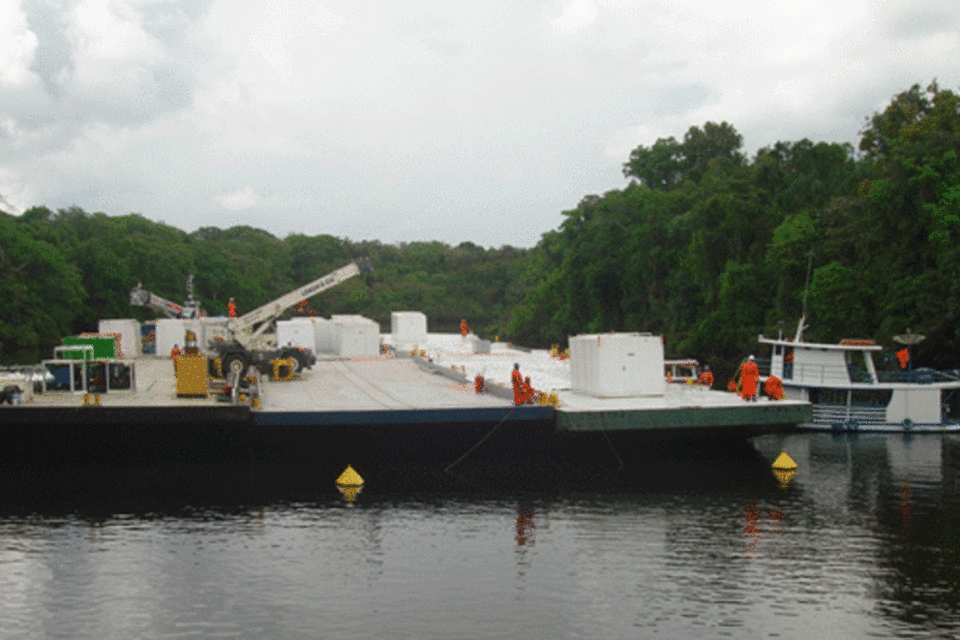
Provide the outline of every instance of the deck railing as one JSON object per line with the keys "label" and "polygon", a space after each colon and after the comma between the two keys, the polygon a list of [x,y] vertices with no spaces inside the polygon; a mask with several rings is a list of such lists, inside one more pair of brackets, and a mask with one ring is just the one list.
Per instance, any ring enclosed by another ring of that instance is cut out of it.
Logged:
{"label": "deck railing", "polygon": [[[815,385],[840,385],[848,382],[870,384],[874,382],[869,372],[862,367],[850,366],[784,363],[783,380]],[[877,383],[902,383],[927,384],[960,380],[960,371],[939,371],[927,368],[919,368],[911,371],[891,370],[877,370]],[[770,375],[771,363],[770,359],[756,359],[761,375]]]}

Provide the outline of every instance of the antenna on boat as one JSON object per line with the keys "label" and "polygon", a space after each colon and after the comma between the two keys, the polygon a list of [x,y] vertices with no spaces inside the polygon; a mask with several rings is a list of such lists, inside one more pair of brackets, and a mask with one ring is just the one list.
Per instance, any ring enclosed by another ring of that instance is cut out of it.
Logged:
{"label": "antenna on boat", "polygon": [[808,255],[808,264],[805,287],[802,305],[802,314],[805,318],[807,314],[807,302],[810,284],[812,268],[812,262],[814,255],[812,247]]}
{"label": "antenna on boat", "polygon": [[808,255],[808,264],[805,287],[802,304],[802,312],[794,340],[794,342],[799,342],[801,341],[807,315],[807,302],[809,291],[812,269],[812,263],[814,255],[812,247]]}

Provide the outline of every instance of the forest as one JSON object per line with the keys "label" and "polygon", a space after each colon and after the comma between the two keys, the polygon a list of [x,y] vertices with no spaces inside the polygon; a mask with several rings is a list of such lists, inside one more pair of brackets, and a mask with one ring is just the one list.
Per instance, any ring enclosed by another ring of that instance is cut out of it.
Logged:
{"label": "forest", "polygon": [[928,337],[914,350],[917,364],[942,368],[960,368],[960,159],[960,96],[933,83],[925,88],[918,84],[892,98],[887,107],[865,119],[858,145],[803,140],[777,143],[746,156],[736,127],[725,122],[691,126],[681,141],[669,136],[633,150],[622,166],[626,187],[586,197],[532,248],[485,248],[469,243],[416,242],[395,244],[293,234],[281,239],[253,227],[202,228],[190,233],[133,214],[113,217],[75,207],[54,211],[39,205],[17,216],[0,213],[0,295],[6,303],[0,317],[0,363],[37,362],[65,335],[96,329],[97,318],[152,317],[149,311],[128,306],[128,291],[138,283],[169,300],[183,301],[187,274],[194,274],[195,293],[210,315],[223,314],[231,296],[242,313],[365,254],[377,270],[368,278],[355,278],[308,301],[319,314],[358,313],[375,319],[388,331],[391,310],[422,310],[432,331],[456,331],[462,316],[480,336],[535,347],[564,344],[570,334],[616,331],[648,331],[664,335],[667,357],[691,357],[706,362],[732,363],[757,349],[756,335],[792,334],[802,313],[808,313],[810,339],[873,338],[892,348],[891,337],[908,329]]}

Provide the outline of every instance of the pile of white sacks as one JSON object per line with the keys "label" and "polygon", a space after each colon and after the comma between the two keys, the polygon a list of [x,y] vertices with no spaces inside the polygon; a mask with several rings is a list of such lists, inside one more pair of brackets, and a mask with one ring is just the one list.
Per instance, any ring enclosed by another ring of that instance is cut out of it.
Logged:
{"label": "pile of white sacks", "polygon": [[551,358],[548,350],[523,350],[514,348],[508,343],[486,341],[471,333],[464,337],[460,334],[446,333],[428,333],[425,316],[418,312],[393,312],[391,319],[391,333],[382,335],[381,340],[398,351],[415,352],[441,366],[459,369],[471,382],[478,374],[484,377],[488,384],[501,384],[509,388],[511,384],[511,374],[515,363],[520,365],[521,375],[530,376],[532,387],[548,393],[570,388],[570,361]]}

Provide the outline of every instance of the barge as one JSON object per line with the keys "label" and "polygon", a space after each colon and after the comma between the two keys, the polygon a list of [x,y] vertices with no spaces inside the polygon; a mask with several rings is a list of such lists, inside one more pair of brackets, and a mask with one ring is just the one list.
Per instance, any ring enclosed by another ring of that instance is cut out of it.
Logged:
{"label": "barge", "polygon": [[[349,463],[362,470],[404,467],[430,472],[497,473],[516,468],[555,471],[597,462],[609,469],[622,467],[637,452],[654,440],[739,438],[789,431],[810,417],[810,403],[795,401],[744,403],[736,395],[691,385],[664,384],[662,393],[616,398],[592,396],[565,386],[549,388],[557,396],[556,404],[514,405],[511,388],[497,380],[495,369],[519,363],[525,371],[538,371],[538,360],[549,362],[549,354],[498,345],[485,355],[447,349],[445,359],[456,358],[461,364],[441,363],[438,352],[413,355],[396,350],[393,357],[324,358],[292,380],[276,381],[260,375],[259,407],[224,402],[215,396],[179,397],[171,359],[142,356],[135,360],[135,385],[100,395],[70,392],[34,394],[30,402],[0,409],[0,443],[4,464],[57,464],[242,462],[257,465],[285,464],[323,474],[337,474]],[[482,393],[477,393],[473,370],[480,366],[487,374]]]}

